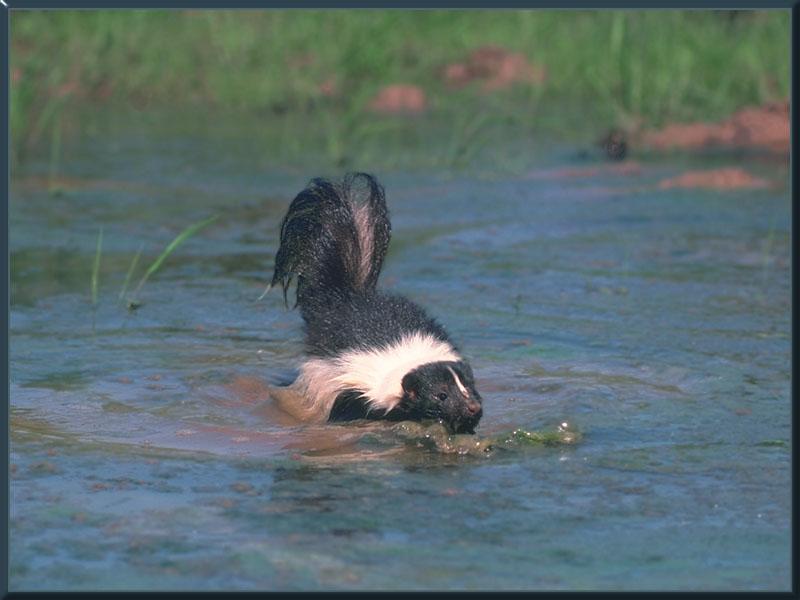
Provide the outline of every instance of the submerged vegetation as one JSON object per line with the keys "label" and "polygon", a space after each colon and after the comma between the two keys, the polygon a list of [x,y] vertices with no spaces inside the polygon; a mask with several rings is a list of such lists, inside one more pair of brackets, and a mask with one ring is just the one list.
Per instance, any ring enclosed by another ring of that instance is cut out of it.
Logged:
{"label": "submerged vegetation", "polygon": [[[148,268],[143,275],[133,293],[133,297],[128,303],[128,307],[132,310],[138,308],[141,304],[136,298],[146,281],[159,270],[166,259],[176,248],[189,238],[218,219],[218,215],[215,215],[199,222],[189,225],[174,238],[165,248],[162,252]],[[135,267],[137,260],[138,262],[139,252],[134,258],[126,280],[127,282],[131,273]],[[122,296],[126,286],[124,284]]]}
{"label": "submerged vegetation", "polygon": [[98,233],[95,256],[93,264],[91,279],[91,302],[93,307],[95,307],[97,303],[99,276],[102,249],[103,227],[101,226]]}
{"label": "submerged vegetation", "polygon": [[[788,97],[790,11],[485,11],[311,10],[213,11],[16,11],[11,18],[11,123],[14,155],[18,158],[33,143],[51,141],[54,162],[58,162],[64,116],[77,106],[124,106],[139,110],[175,107],[249,115],[264,124],[262,134],[280,145],[283,154],[302,154],[311,144],[335,163],[346,163],[354,152],[375,152],[387,141],[418,135],[407,124],[436,118],[443,155],[437,159],[453,164],[468,163],[477,144],[514,131],[551,130],[585,131],[591,137],[611,127],[643,122],[656,126],[669,120],[718,119],[743,106]],[[312,131],[317,143],[307,144],[302,130]]]}
{"label": "submerged vegetation", "polygon": [[[135,310],[143,304],[139,299],[139,294],[146,281],[160,269],[167,258],[184,242],[197,233],[217,220],[220,215],[216,215],[195,223],[188,226],[179,233],[164,249],[145,271],[131,295],[126,304],[129,310]],[[102,225],[99,230],[91,276],[91,304],[93,309],[97,306],[100,274],[100,268],[102,249],[103,230]],[[121,302],[125,299],[130,280],[135,271],[144,246],[142,243],[137,252],[133,257],[124,279],[118,298]]]}
{"label": "submerged vegetation", "polygon": [[402,421],[391,429],[405,439],[409,446],[423,448],[439,453],[476,456],[486,456],[498,451],[521,450],[540,447],[562,447],[579,443],[583,438],[582,433],[570,423],[562,422],[555,429],[530,431],[522,429],[516,429],[510,432],[491,435],[487,437],[471,434],[452,434],[440,423],[422,423],[411,421]]}

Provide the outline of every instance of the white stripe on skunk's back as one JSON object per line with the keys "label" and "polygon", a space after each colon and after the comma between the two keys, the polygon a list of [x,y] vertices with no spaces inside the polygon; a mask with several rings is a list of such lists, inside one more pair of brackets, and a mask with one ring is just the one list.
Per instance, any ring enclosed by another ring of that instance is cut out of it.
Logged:
{"label": "white stripe on skunk's back", "polygon": [[340,392],[347,389],[360,390],[373,408],[391,410],[402,397],[402,378],[409,372],[422,365],[442,361],[458,361],[462,360],[449,343],[438,339],[427,333],[416,332],[404,336],[391,345],[370,349],[350,350],[337,357],[309,359],[301,367],[301,373],[292,386],[304,398],[304,405],[290,411],[300,418],[322,420],[327,419],[334,402]]}

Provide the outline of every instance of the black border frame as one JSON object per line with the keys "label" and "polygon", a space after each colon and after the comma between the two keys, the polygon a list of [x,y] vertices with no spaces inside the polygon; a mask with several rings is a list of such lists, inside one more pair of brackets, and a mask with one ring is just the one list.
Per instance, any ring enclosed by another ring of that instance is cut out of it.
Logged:
{"label": "black border frame", "polygon": [[[10,446],[9,418],[10,400],[9,362],[10,266],[8,213],[10,173],[9,93],[10,11],[50,9],[58,10],[93,9],[294,9],[555,9],[590,9],[595,10],[624,9],[677,10],[682,9],[713,10],[751,9],[756,10],[780,9],[791,10],[791,66],[792,78],[790,102],[791,143],[790,156],[790,177],[792,208],[791,262],[792,333],[792,518],[791,565],[797,558],[797,499],[798,466],[795,434],[798,424],[798,413],[795,401],[797,374],[795,358],[800,350],[800,322],[796,314],[800,293],[797,276],[800,251],[796,233],[800,227],[800,215],[796,185],[798,178],[798,162],[792,149],[797,148],[800,109],[796,100],[800,95],[797,68],[800,57],[800,0],[683,0],[647,2],[643,0],[568,0],[560,2],[556,0],[504,0],[490,5],[486,0],[440,0],[431,2],[387,0],[368,1],[342,0],[331,2],[308,0],[273,2],[262,0],[235,0],[228,2],[217,0],[141,0],[137,2],[125,0],[0,0],[0,31],[3,35],[0,51],[0,103],[3,111],[0,121],[0,136],[6,143],[0,147],[0,162],[6,166],[0,172],[0,187],[3,203],[0,218],[5,259],[0,264],[0,288],[4,305],[0,311],[0,326],[4,342],[0,350],[0,380],[4,381],[2,400],[5,408],[0,414],[0,436],[4,440],[5,459],[0,466],[0,477],[5,483],[0,494],[1,523],[4,534],[0,548],[0,563],[3,569],[0,588],[3,598],[42,598],[54,596],[75,597],[106,595],[129,598],[147,597],[165,592],[9,592],[9,493],[10,489],[9,468]],[[685,592],[493,592],[499,595],[518,596],[531,594],[564,597],[583,595],[644,595],[663,598],[684,596]],[[744,596],[797,597],[797,569],[792,570],[790,592],[707,592],[691,594],[713,597]],[[231,593],[248,596],[263,595],[312,596],[310,592],[170,592],[170,596],[224,597]],[[403,596],[409,592],[327,592],[334,596]],[[437,592],[441,594],[476,595],[482,592]]]}

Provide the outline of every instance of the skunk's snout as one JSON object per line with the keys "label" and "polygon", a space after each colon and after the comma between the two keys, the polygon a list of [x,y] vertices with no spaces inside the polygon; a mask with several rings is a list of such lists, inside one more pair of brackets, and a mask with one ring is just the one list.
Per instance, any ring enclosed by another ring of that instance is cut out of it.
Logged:
{"label": "skunk's snout", "polygon": [[474,434],[482,413],[480,410],[479,412],[469,418],[463,418],[446,422],[445,425],[451,434],[459,434],[463,433]]}
{"label": "skunk's snout", "polygon": [[451,433],[457,434],[460,433],[467,433],[474,434],[477,426],[482,416],[482,407],[479,401],[469,400],[461,404],[458,411],[449,418],[445,420],[445,424]]}
{"label": "skunk's snout", "polygon": [[424,365],[408,373],[403,379],[402,384],[407,417],[424,419],[433,417],[446,426],[450,433],[473,433],[482,416],[482,398],[475,388],[471,370],[468,363],[462,362],[437,362]]}

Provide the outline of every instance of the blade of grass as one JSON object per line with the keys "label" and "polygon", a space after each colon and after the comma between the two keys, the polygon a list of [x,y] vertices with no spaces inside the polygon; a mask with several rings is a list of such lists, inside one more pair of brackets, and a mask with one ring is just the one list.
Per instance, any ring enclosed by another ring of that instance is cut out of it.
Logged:
{"label": "blade of grass", "polygon": [[51,138],[49,167],[48,168],[48,191],[52,194],[57,194],[63,190],[55,183],[60,169],[61,155],[62,122],[60,118],[56,120],[53,126]]}
{"label": "blade of grass", "polygon": [[102,248],[103,228],[101,225],[97,238],[96,251],[92,272],[91,281],[91,288],[92,306],[95,307],[97,300],[97,296],[101,255]]}
{"label": "blade of grass", "polygon": [[138,294],[145,282],[155,273],[156,273],[168,256],[182,243],[187,239],[218,219],[220,215],[216,215],[191,225],[186,228],[177,236],[172,241],[150,266],[144,274],[133,293],[134,298]]}
{"label": "blade of grass", "polygon": [[124,298],[126,292],[132,275],[138,263],[138,261],[142,252],[144,244],[140,244],[139,248],[132,260],[126,275],[118,298],[121,300]]}

